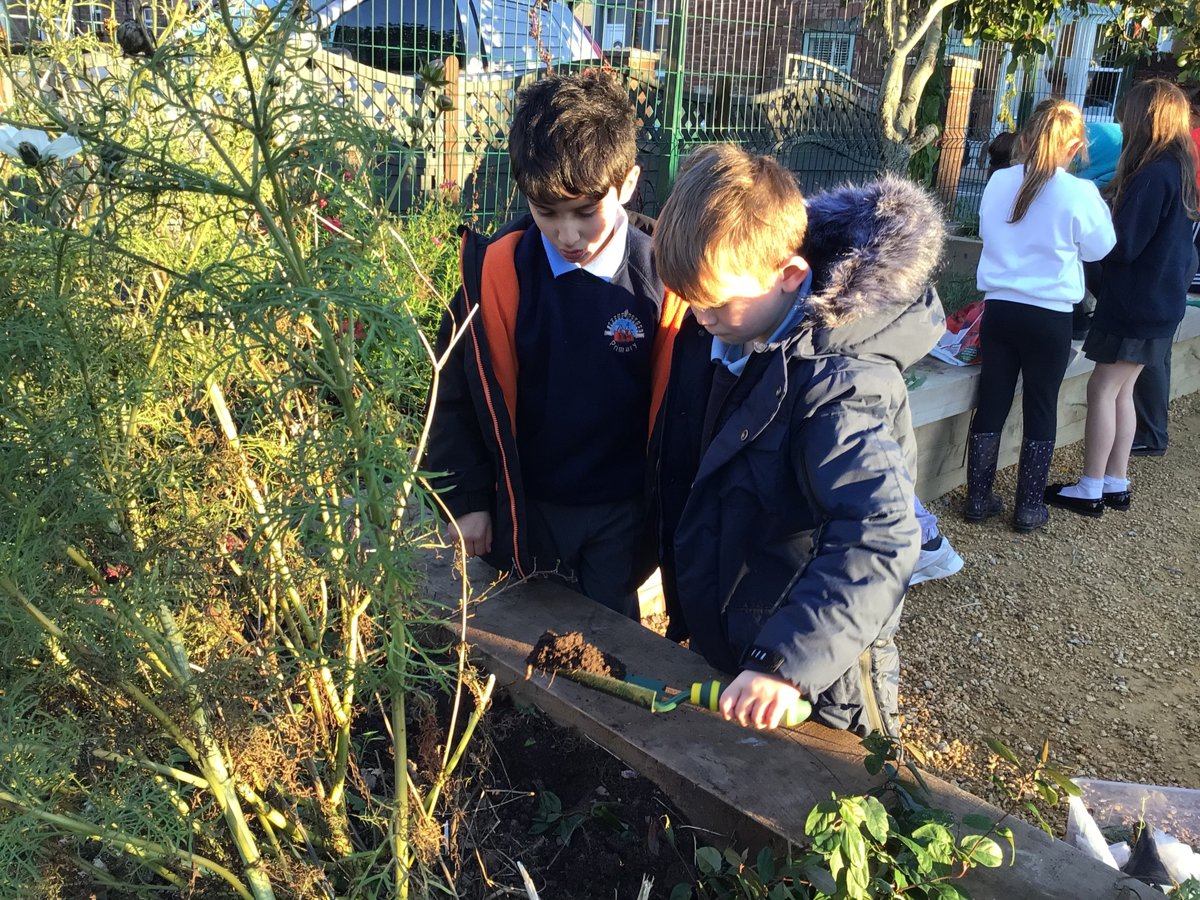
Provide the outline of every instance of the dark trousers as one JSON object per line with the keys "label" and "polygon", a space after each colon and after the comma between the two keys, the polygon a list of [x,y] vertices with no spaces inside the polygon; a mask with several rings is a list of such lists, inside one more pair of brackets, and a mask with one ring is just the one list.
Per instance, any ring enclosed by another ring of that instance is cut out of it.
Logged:
{"label": "dark trousers", "polygon": [[1168,446],[1168,409],[1170,394],[1171,362],[1172,345],[1168,345],[1163,359],[1152,365],[1145,365],[1134,386],[1133,399],[1137,422],[1133,443],[1164,452]]}
{"label": "dark trousers", "polygon": [[530,545],[535,555],[535,564],[539,573],[553,572],[570,587],[611,609],[635,620],[639,620],[636,578],[641,546],[646,538],[643,500],[639,499],[581,506],[571,506],[532,500],[528,502]]}
{"label": "dark trousers", "polygon": [[1057,404],[1059,391],[1070,356],[1072,317],[1071,312],[1056,312],[1025,304],[989,299],[986,304],[980,331],[982,364],[978,403],[971,430],[976,433],[994,433],[1002,430],[1013,401],[1018,375],[1023,377],[1023,408],[1024,440],[1052,441],[1056,438]]}

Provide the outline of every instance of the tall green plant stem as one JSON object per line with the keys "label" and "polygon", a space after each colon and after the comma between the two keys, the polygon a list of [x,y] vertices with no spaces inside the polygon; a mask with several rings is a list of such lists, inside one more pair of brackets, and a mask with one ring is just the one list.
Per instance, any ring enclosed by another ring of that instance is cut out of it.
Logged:
{"label": "tall green plant stem", "polygon": [[[294,821],[269,803],[249,785],[235,776],[235,788],[257,814],[265,818],[273,828],[280,829],[299,844],[317,844],[300,823]],[[203,777],[171,766],[100,749],[93,749],[91,755],[106,761],[136,766],[143,769],[204,790],[210,790],[209,782]]]}
{"label": "tall green plant stem", "polygon": [[[261,857],[233,789],[228,770],[212,738],[211,728],[190,674],[186,653],[173,617],[164,605],[160,605],[159,617],[171,656],[170,672],[187,693],[193,722],[200,734],[199,746],[186,737],[176,722],[142,691],[125,679],[116,679],[115,684],[163,725],[179,745],[200,767],[217,803],[224,813],[232,835],[242,857],[254,900],[274,900],[274,894],[261,864]],[[75,664],[85,664],[93,655],[76,643],[26,597],[6,574],[0,574],[0,587],[12,596],[42,628],[69,649],[69,654]]]}
{"label": "tall green plant stem", "polygon": [[[324,706],[318,684],[323,688],[338,728],[338,740],[348,740],[351,720],[343,706],[320,640],[305,610],[280,541],[276,535],[267,512],[265,500],[254,479],[242,448],[236,427],[220,386],[210,375],[207,382],[208,396],[226,439],[240,458],[243,481],[268,540],[270,559],[283,584],[289,603],[286,611],[294,611],[300,621],[307,647],[317,656],[316,668],[318,683],[313,683],[311,671],[306,671],[305,676],[314,705],[318,711]],[[342,856],[348,855],[354,850],[349,835],[349,818],[343,791],[339,790],[335,798],[326,786],[317,784],[318,793],[324,795],[330,806],[331,845]],[[339,780],[336,770],[332,782],[337,785]],[[342,767],[344,780],[348,756]],[[335,760],[339,756],[335,744]]]}
{"label": "tall green plant stem", "polygon": [[33,807],[8,791],[0,790],[0,802],[22,813],[59,828],[68,833],[98,840],[138,859],[148,856],[161,859],[175,858],[189,866],[210,871],[226,881],[242,900],[257,900],[256,895],[252,894],[233,872],[213,860],[188,851],[141,839],[114,828],[104,829],[74,817],[53,813]]}
{"label": "tall green plant stem", "polygon": [[391,690],[391,719],[393,746],[394,805],[391,825],[395,891],[399,900],[407,900],[409,894],[410,856],[408,770],[407,737],[404,688],[407,677],[408,649],[408,631],[403,615],[403,605],[397,593],[387,596],[390,622],[387,662],[387,676]]}
{"label": "tall green plant stem", "polygon": [[[288,607],[298,618],[306,645],[315,652],[320,653],[320,642],[313,624],[306,611],[279,538],[276,534],[267,511],[265,500],[250,470],[249,464],[242,449],[237,429],[224,397],[224,391],[211,375],[206,386],[209,399],[226,439],[240,458],[243,482],[268,541],[270,560],[282,583],[289,602]],[[327,662],[323,656],[318,656],[317,670],[321,682],[332,702],[333,712],[340,726],[344,712],[338,699],[339,694]]]}
{"label": "tall green plant stem", "polygon": [[178,680],[188,699],[191,719],[198,733],[202,772],[219,807],[222,811],[234,842],[238,849],[254,900],[274,900],[274,893],[255,839],[248,825],[227,766],[218,746],[200,694],[192,678],[187,653],[173,615],[166,604],[159,604],[157,614],[175,666]]}
{"label": "tall green plant stem", "polygon": [[[0,573],[0,588],[10,595],[41,628],[61,645],[70,663],[91,674],[96,683],[102,687],[109,687],[105,677],[96,674],[92,668],[96,661],[94,652],[76,642],[22,593],[13,580],[6,574]],[[199,753],[195,744],[185,735],[176,722],[138,687],[126,679],[117,678],[111,685],[124,693],[146,712],[158,721],[180,748],[184,750],[195,762],[199,763]]]}

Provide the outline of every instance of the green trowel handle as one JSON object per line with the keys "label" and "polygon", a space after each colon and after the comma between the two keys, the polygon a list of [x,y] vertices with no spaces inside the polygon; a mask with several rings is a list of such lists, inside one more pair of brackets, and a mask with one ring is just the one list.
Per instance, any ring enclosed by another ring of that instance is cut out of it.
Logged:
{"label": "green trowel handle", "polygon": [[[722,683],[714,680],[692,683],[689,699],[692,703],[715,711],[719,709],[719,699],[724,687]],[[799,697],[794,704],[786,711],[781,724],[788,727],[793,727],[808,719],[811,714],[811,703]]]}

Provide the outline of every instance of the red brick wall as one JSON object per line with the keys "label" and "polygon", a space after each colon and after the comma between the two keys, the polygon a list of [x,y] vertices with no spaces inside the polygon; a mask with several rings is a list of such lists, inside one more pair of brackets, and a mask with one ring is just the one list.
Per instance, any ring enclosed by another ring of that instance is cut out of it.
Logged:
{"label": "red brick wall", "polygon": [[[802,53],[805,30],[826,30],[830,24],[862,17],[863,0],[851,0],[846,5],[840,0],[697,0],[691,4],[684,64],[690,88],[704,92],[725,90],[735,94],[751,94],[773,89],[783,81],[787,53]],[[874,84],[883,74],[877,42],[861,32],[856,37],[852,76],[859,80]]]}

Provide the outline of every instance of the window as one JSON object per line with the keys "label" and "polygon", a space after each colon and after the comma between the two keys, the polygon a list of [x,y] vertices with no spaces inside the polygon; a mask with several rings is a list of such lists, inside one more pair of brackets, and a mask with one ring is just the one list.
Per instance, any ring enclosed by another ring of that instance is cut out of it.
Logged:
{"label": "window", "polygon": [[329,38],[330,47],[345,51],[358,62],[388,71],[412,73],[425,64],[438,61],[449,55],[463,55],[458,9],[454,0],[366,0],[356,5],[344,4],[352,8],[333,22]]}
{"label": "window", "polygon": [[88,6],[88,27],[91,32],[101,34],[105,32],[105,22],[109,17],[109,8],[104,6],[94,5]]}
{"label": "window", "polygon": [[[45,36],[42,19],[38,16],[36,12],[23,3],[7,6],[0,0],[0,12],[7,20],[6,26],[9,39],[15,43],[21,43],[29,39],[45,40]],[[6,24],[1,20],[0,24]]]}
{"label": "window", "polygon": [[155,11],[153,7],[142,7],[142,23],[147,32],[152,35],[156,34],[157,19]]}
{"label": "window", "polygon": [[804,56],[821,61],[846,74],[850,74],[853,62],[855,37],[854,33],[827,31],[811,31],[805,33],[802,52]]}
{"label": "window", "polygon": [[[485,69],[525,71],[541,67],[543,53],[557,61],[596,59],[598,50],[586,28],[575,18],[566,2],[559,0],[361,0],[331,22],[326,40],[328,48],[343,51],[362,64],[410,75],[427,63],[436,63],[451,55],[458,56],[468,73]],[[531,36],[531,16],[540,22],[540,38]]]}
{"label": "window", "polygon": [[1122,92],[1125,69],[1119,62],[1121,48],[1117,39],[1106,34],[1103,29],[1098,26],[1092,55],[1088,63],[1085,92],[1081,106],[1085,113],[1085,119],[1099,115],[1110,116],[1115,114],[1117,99]]}

